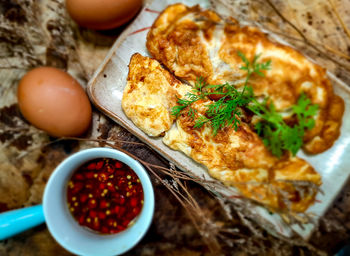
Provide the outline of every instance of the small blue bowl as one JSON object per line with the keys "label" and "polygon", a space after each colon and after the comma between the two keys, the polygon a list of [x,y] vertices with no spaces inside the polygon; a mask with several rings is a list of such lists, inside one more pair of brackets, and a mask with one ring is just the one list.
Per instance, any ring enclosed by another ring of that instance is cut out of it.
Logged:
{"label": "small blue bowl", "polygon": [[[97,256],[118,255],[126,252],[136,245],[146,233],[152,221],[154,210],[154,191],[149,176],[141,164],[124,153],[114,149],[104,148],[94,148],[81,151],[70,156],[66,159],[58,166],[50,177],[45,189],[43,201],[43,207],[45,219],[50,232],[57,242],[69,251],[75,254],[88,256],[90,255]],[[121,232],[116,234],[106,235],[95,233],[79,225],[70,213],[67,205],[66,194],[67,184],[75,170],[83,164],[97,158],[110,158],[118,160],[126,164],[136,173],[140,180],[143,188],[144,196],[144,202],[142,210],[132,226]]]}

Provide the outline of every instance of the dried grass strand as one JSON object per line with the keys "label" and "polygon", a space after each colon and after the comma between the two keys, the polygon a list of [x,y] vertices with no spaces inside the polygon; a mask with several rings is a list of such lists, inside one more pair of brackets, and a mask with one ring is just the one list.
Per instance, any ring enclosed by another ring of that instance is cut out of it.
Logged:
{"label": "dried grass strand", "polygon": [[333,1],[334,0],[328,0],[328,1],[331,6],[331,7],[335,14],[343,29],[347,36],[350,38],[350,31],[347,27],[344,21],[341,17]]}
{"label": "dried grass strand", "polygon": [[171,192],[180,203],[183,206],[195,227],[202,236],[206,243],[210,251],[214,253],[215,252],[220,251],[220,246],[216,238],[215,232],[205,232],[201,227],[200,223],[204,223],[208,222],[208,220],[196,201],[191,195],[186,187],[176,178],[174,178],[172,174],[168,174],[183,189],[187,196],[185,196],[179,189],[175,189],[162,179],[151,167],[161,170],[165,169],[163,167],[151,164],[141,159],[127,151],[110,143],[106,143],[106,145],[119,150],[136,160],[143,164],[167,189]]}
{"label": "dried grass strand", "polygon": [[[143,164],[152,174],[155,178],[161,182],[174,196],[185,210],[189,218],[204,240],[210,252],[219,252],[221,247],[218,238],[222,239],[225,233],[229,233],[225,227],[221,227],[212,222],[211,218],[208,218],[196,200],[191,194],[186,184],[186,181],[192,181],[204,185],[222,185],[221,183],[209,181],[201,180],[198,178],[194,178],[183,172],[176,170],[175,166],[170,162],[170,168],[150,163],[141,159],[138,157],[117,145],[114,143],[126,143],[147,146],[147,145],[143,143],[120,140],[113,140],[86,138],[63,137],[44,145],[45,146],[64,140],[92,141],[95,142],[102,143],[107,146],[118,150],[124,153]],[[307,214],[300,214],[292,212],[288,209],[277,212],[287,224],[293,224],[295,223],[300,225],[313,218]],[[280,188],[275,188],[272,183],[251,181],[249,182],[237,182],[237,185],[263,185],[272,186],[272,190],[277,190]],[[250,229],[253,234],[257,232],[256,228],[252,228],[252,223],[246,223],[248,220],[242,217],[243,215],[238,214],[239,218],[244,225]],[[262,205],[257,201],[246,197],[244,195],[239,196],[239,200],[245,200],[254,204]],[[239,206],[240,204],[235,201],[229,200],[237,213],[241,212]],[[170,177],[173,183],[169,183],[168,181],[161,178],[157,173],[158,171]],[[213,191],[208,191],[213,193],[214,197],[218,197],[218,200],[224,196],[219,193],[217,196]],[[305,186],[308,184],[298,184],[298,181],[287,181],[297,185]],[[231,237],[226,237],[226,239],[234,239]],[[239,208],[237,211],[236,206]]]}
{"label": "dried grass strand", "polygon": [[[192,207],[200,212],[200,207],[197,202],[192,196],[187,189],[180,180],[192,181],[204,185],[222,185],[220,183],[213,181],[202,180],[198,178],[193,178],[183,172],[176,171],[175,169],[165,167],[147,162],[138,157],[124,149],[111,143],[112,142],[120,142],[140,145],[147,146],[146,144],[134,142],[118,140],[92,139],[88,138],[63,137],[57,140],[73,140],[90,141],[101,142],[110,147],[121,151],[139,162],[148,168],[153,168],[171,177],[176,181],[186,195],[179,193],[179,197],[180,197],[188,204]],[[251,185],[262,186],[260,185],[268,186],[271,190],[282,195],[282,200],[286,202],[287,209],[282,210],[278,208],[270,208],[270,210],[280,214],[284,214],[290,216],[291,219],[297,219],[293,217],[296,213],[291,210],[288,203],[289,203],[288,195],[284,195],[281,190],[278,186],[269,182],[246,181],[244,182],[232,182],[231,186],[244,185]],[[316,193],[321,191],[319,187],[311,182],[294,180],[281,180],[281,182],[287,182],[292,184],[297,190],[301,190],[306,187],[310,187]],[[263,205],[258,201],[247,197],[240,193],[240,199],[244,199],[252,202],[256,204]],[[162,184],[164,182],[161,180]]]}
{"label": "dried grass strand", "polygon": [[266,4],[267,2],[269,5],[282,20],[290,26],[301,36],[305,43],[306,43],[312,48],[326,58],[332,61],[343,68],[350,72],[350,67],[342,63],[330,56],[326,53],[324,52],[315,45],[306,37],[302,31],[298,28],[281,13],[278,9],[271,1],[272,0],[266,0]]}
{"label": "dried grass strand", "polygon": [[[327,45],[316,41],[317,40],[309,39],[309,41],[320,46],[321,46],[327,50],[339,56],[340,57],[344,58],[348,60],[350,60],[350,56],[343,53]],[[304,40],[287,34],[285,33],[272,30],[268,30],[272,33],[277,34],[289,39],[301,42],[304,42]]]}

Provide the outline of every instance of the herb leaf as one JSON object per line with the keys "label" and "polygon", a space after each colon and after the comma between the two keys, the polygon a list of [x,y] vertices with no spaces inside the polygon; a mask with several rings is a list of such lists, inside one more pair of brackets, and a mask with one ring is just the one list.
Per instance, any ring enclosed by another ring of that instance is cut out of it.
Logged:
{"label": "herb leaf", "polygon": [[252,103],[248,107],[251,111],[261,118],[261,121],[254,126],[258,134],[262,139],[264,143],[271,151],[273,155],[279,157],[283,154],[284,150],[289,150],[294,156],[303,145],[303,139],[306,129],[312,129],[315,124],[313,117],[317,112],[318,108],[318,105],[312,104],[310,99],[303,92],[297,102],[297,104],[292,106],[293,112],[297,119],[297,123],[292,126],[288,126],[282,117],[282,115],[277,112],[273,103],[267,104],[267,99],[261,104],[254,99]]}
{"label": "herb leaf", "polygon": [[311,100],[307,97],[305,93],[302,93],[298,100],[297,104],[292,107],[293,108],[293,112],[296,114],[299,121],[300,126],[305,127],[303,128],[311,129],[314,127],[315,123],[314,119],[311,117],[315,116],[318,110],[318,105],[313,105],[311,104]]}
{"label": "herb leaf", "polygon": [[240,122],[239,118],[241,114],[240,110],[238,108],[238,101],[240,101],[240,94],[239,97],[231,98],[233,99],[226,100],[226,96],[220,99],[219,100],[208,105],[208,109],[205,116],[201,116],[201,118],[197,120],[194,127],[199,128],[205,124],[209,122],[212,127],[214,136],[215,136],[219,130],[227,126],[231,126],[237,129]]}
{"label": "herb leaf", "polygon": [[[197,78],[194,88],[192,93],[187,93],[184,98],[177,100],[178,105],[172,108],[171,114],[177,117],[184,112],[195,122],[194,128],[200,128],[207,123],[212,127],[214,136],[224,127],[232,127],[237,129],[240,123],[240,118],[242,114],[242,108],[248,109],[261,119],[254,127],[257,133],[262,139],[265,145],[269,148],[274,156],[281,157],[285,150],[291,151],[294,156],[301,147],[303,143],[303,139],[306,129],[312,129],[316,123],[313,118],[317,113],[318,109],[317,105],[311,104],[311,100],[307,97],[305,93],[301,94],[296,105],[292,106],[292,110],[297,122],[293,126],[289,126],[284,120],[281,114],[277,112],[273,102],[269,102],[267,97],[262,103],[258,102],[254,95],[253,89],[248,82],[252,75],[256,74],[262,77],[265,75],[262,71],[271,69],[271,60],[262,63],[258,62],[260,54],[254,56],[251,62],[248,59],[242,52],[238,51],[237,54],[242,60],[244,64],[240,69],[247,72],[243,85],[242,92],[238,91],[234,86],[227,83],[216,85],[210,85],[205,82],[204,78]],[[201,115],[195,120],[197,112],[192,106],[194,102],[206,98],[211,95],[218,95],[222,98],[207,105],[207,109],[204,115]]]}
{"label": "herb leaf", "polygon": [[251,102],[254,97],[253,89],[247,84],[252,74],[255,73],[261,76],[265,76],[261,71],[270,69],[271,61],[268,61],[264,63],[259,63],[257,62],[260,55],[255,55],[253,60],[251,63],[242,52],[238,51],[238,53],[244,64],[240,69],[242,70],[246,70],[248,74],[245,79],[242,92],[239,92],[234,86],[227,83],[216,85],[210,85],[206,83],[202,77],[198,78],[196,82],[192,93],[187,93],[184,98],[177,101],[178,105],[173,107],[171,111],[171,114],[177,117],[186,109],[188,116],[194,119],[197,112],[191,105],[197,101],[211,95],[223,95],[219,100],[208,105],[204,116],[200,116],[196,121],[194,127],[199,128],[208,123],[212,126],[214,135],[216,135],[219,130],[227,126],[237,129],[240,122],[241,111],[240,108],[247,106]]}

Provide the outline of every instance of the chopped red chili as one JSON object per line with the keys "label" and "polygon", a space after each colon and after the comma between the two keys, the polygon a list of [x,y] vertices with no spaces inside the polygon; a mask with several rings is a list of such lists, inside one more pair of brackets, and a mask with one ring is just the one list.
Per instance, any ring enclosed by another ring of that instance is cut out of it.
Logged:
{"label": "chopped red chili", "polygon": [[140,213],[143,205],[144,196],[142,185],[137,175],[130,167],[123,163],[114,159],[106,158],[99,158],[88,162],[78,168],[72,176],[68,184],[67,194],[68,206],[70,211],[79,224],[86,227],[103,234],[112,234],[120,232],[126,229]]}

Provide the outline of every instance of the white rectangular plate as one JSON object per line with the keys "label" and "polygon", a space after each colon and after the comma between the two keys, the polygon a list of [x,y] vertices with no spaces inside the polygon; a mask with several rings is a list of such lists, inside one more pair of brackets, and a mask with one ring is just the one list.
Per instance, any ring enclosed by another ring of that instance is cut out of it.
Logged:
{"label": "white rectangular plate", "polygon": [[[145,56],[149,56],[145,45],[148,29],[157,17],[158,13],[153,11],[161,11],[169,4],[174,3],[169,0],[154,0],[150,5],[145,6],[133,23],[122,33],[111,49],[109,53],[88,84],[88,93],[91,100],[96,107],[123,127],[127,129],[141,140],[151,146],[160,154],[184,171],[202,179],[212,181],[205,168],[192,160],[180,152],[174,151],[163,144],[160,138],[150,138],[134,125],[125,115],[121,107],[121,100],[127,77],[130,57],[137,52]],[[336,142],[332,148],[324,153],[312,156],[299,152],[298,156],[305,159],[321,174],[323,183],[321,188],[324,193],[318,193],[316,203],[307,210],[315,215],[313,220],[316,224],[319,219],[325,213],[348,179],[350,172],[350,119],[348,118],[350,109],[350,91],[348,86],[329,74],[334,86],[335,92],[343,98],[346,104],[340,138]],[[254,217],[255,221],[272,233],[290,237],[296,232],[305,239],[309,238],[315,226],[311,223],[302,226],[294,225],[286,225],[278,214],[269,214],[267,210],[260,206],[250,205],[250,203],[235,197],[236,191],[219,185],[214,187],[206,187],[223,195],[234,203],[246,204],[249,215]],[[209,7],[208,1],[178,1],[190,6],[198,3],[204,8]]]}

